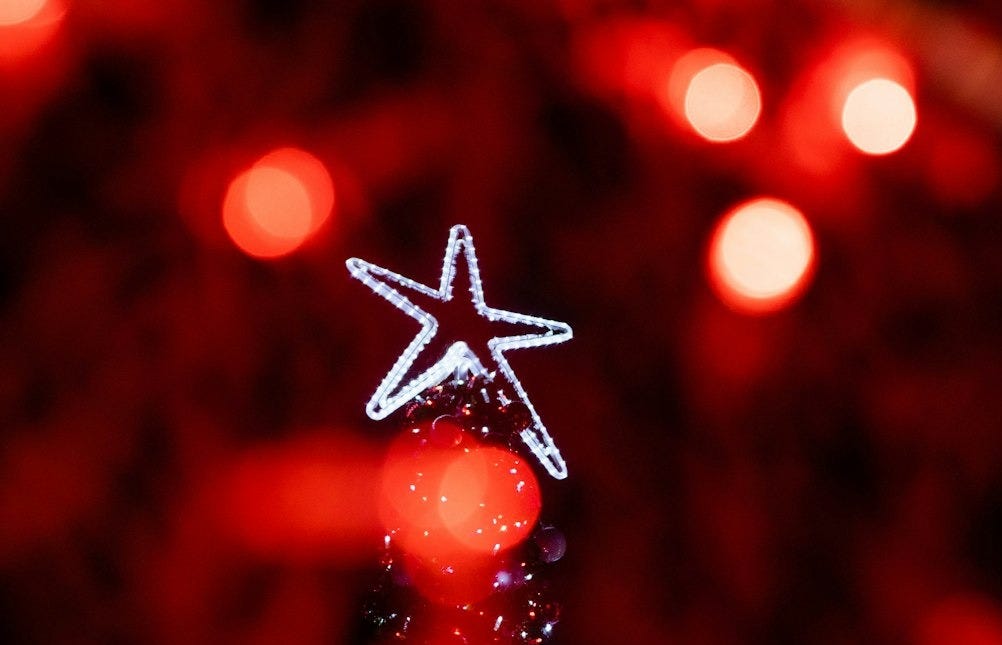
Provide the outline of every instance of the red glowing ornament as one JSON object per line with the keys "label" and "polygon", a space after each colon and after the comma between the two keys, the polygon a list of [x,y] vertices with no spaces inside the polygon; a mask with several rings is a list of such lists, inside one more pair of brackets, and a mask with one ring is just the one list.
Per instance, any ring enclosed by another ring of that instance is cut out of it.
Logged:
{"label": "red glowing ornament", "polygon": [[449,463],[440,485],[442,503],[439,512],[447,530],[464,545],[474,551],[494,554],[520,543],[527,538],[538,517],[541,504],[538,482],[528,465],[517,454],[495,447],[482,447],[463,454]]}
{"label": "red glowing ornament", "polygon": [[446,448],[436,446],[429,441],[423,429],[400,437],[392,446],[383,467],[380,512],[382,520],[387,530],[392,532],[404,551],[418,557],[430,560],[447,558],[464,550],[446,529],[439,512],[441,504],[441,481],[450,462],[469,448],[464,447]]}
{"label": "red glowing ornament", "polygon": [[549,524],[540,527],[541,491],[531,460],[508,447],[522,445],[520,433],[532,420],[525,406],[502,395],[497,382],[490,376],[458,379],[428,389],[405,406],[401,436],[392,444],[383,466],[380,514],[386,526],[381,581],[362,612],[376,642],[437,642],[460,635],[468,643],[549,643],[559,619],[560,605],[549,597],[547,568],[562,558],[568,545],[561,531]]}
{"label": "red glowing ornament", "polygon": [[495,554],[519,544],[527,538],[539,515],[541,500],[538,482],[531,469],[521,457],[505,449],[476,445],[472,438],[465,437],[448,447],[441,447],[430,439],[431,433],[423,429],[402,437],[392,448],[384,466],[381,513],[388,530],[394,532],[403,549],[410,554],[424,559],[457,561]]}

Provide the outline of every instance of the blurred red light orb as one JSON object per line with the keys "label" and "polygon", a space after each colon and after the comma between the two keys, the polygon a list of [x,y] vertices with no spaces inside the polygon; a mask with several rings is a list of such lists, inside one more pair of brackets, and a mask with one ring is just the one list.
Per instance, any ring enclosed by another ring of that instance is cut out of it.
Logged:
{"label": "blurred red light orb", "polygon": [[769,198],[759,198],[738,205],[722,217],[711,238],[707,263],[710,282],[724,303],[736,310],[745,313],[766,313],[786,307],[803,292],[812,274],[815,261],[814,239],[808,224],[802,213],[786,202]]}
{"label": "blurred red light orb", "polygon": [[531,468],[520,456],[505,449],[477,445],[470,437],[465,437],[458,447],[440,447],[428,439],[424,430],[402,436],[394,443],[384,464],[380,513],[386,527],[394,536],[404,551],[425,561],[453,564],[475,562],[510,548],[526,540],[538,517],[541,505],[539,484]]}
{"label": "blurred red light orb", "polygon": [[391,446],[383,466],[380,503],[380,516],[387,530],[392,532],[403,550],[412,555],[428,560],[433,560],[451,557],[458,551],[467,550],[447,531],[439,513],[441,481],[448,466],[459,455],[464,454],[468,447],[447,448],[434,445],[424,435],[424,430],[401,435]]}
{"label": "blurred red light orb", "polygon": [[223,200],[223,224],[232,241],[248,255],[260,258],[273,258],[287,255],[301,246],[328,219],[334,204],[334,190],[331,177],[322,163],[307,152],[294,148],[281,148],[266,155],[232,181]]}
{"label": "blurred red light orb", "polygon": [[14,66],[22,63],[27,59],[44,50],[53,39],[66,12],[62,0],[0,0],[0,67]]}
{"label": "blurred red light orb", "polygon": [[758,85],[752,75],[727,54],[713,49],[698,49],[689,52],[674,65],[669,84],[669,93],[672,105],[698,135],[711,142],[728,142],[740,139],[749,133],[758,120],[761,110],[761,98]]}
{"label": "blurred red light orb", "polygon": [[481,553],[494,554],[517,545],[527,538],[539,515],[541,500],[538,482],[530,467],[516,454],[500,448],[482,447],[463,454],[451,462],[445,471],[440,486],[440,516],[447,530],[466,547]]}
{"label": "blurred red light orb", "polygon": [[0,0],[0,25],[14,25],[24,23],[30,20],[39,14],[45,6],[48,0]]}
{"label": "blurred red light orb", "polygon": [[225,526],[239,542],[256,554],[277,559],[347,561],[366,556],[366,545],[379,534],[379,519],[375,510],[379,478],[379,454],[367,444],[341,438],[306,436],[283,444],[259,446],[242,454],[226,472],[219,485]]}
{"label": "blurred red light orb", "polygon": [[915,102],[907,89],[895,81],[885,78],[874,78],[856,85],[846,97],[841,114],[842,128],[850,142],[862,152],[872,155],[885,155],[897,151],[907,143],[916,127],[917,117]]}

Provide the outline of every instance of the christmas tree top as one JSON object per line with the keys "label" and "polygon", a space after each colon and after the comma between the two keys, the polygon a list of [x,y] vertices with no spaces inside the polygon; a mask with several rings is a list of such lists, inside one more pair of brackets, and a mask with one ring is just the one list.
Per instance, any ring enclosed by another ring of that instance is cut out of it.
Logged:
{"label": "christmas tree top", "polygon": [[[528,408],[533,423],[520,432],[521,439],[553,478],[564,479],[567,475],[566,464],[511,366],[504,355],[506,351],[561,343],[572,338],[572,330],[566,323],[489,307],[485,302],[472,235],[465,225],[451,227],[438,289],[433,288],[358,258],[349,258],[346,263],[351,275],[421,324],[421,329],[393,365],[378,387],[366,406],[367,414],[375,420],[383,419],[429,388],[457,376],[490,377],[497,371],[508,381],[516,397]],[[492,322],[501,322],[533,329],[532,333],[493,337],[486,342],[486,348],[473,347],[463,340],[454,341],[432,366],[422,370],[414,365],[418,358],[439,331],[438,319],[410,299],[422,296],[443,303],[453,301],[453,285],[457,272],[457,261],[460,251],[465,255],[473,306],[477,314]],[[477,352],[484,354],[490,357],[486,367]]]}

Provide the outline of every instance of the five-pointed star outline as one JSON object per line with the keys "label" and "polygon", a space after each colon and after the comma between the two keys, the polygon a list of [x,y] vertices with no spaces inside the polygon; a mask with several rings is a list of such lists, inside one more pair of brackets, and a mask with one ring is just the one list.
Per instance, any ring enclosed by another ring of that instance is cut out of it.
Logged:
{"label": "five-pointed star outline", "polygon": [[521,432],[521,438],[553,478],[562,479],[567,477],[567,467],[527,394],[504,355],[506,351],[562,343],[572,338],[572,330],[566,323],[492,308],[486,305],[472,235],[465,225],[451,227],[439,286],[437,290],[356,257],[345,261],[350,274],[409,316],[421,323],[421,329],[396,361],[366,405],[366,412],[373,420],[383,419],[425,390],[455,375],[467,372],[476,375],[490,374],[466,342],[459,341],[452,344],[435,364],[402,385],[417,358],[437,333],[439,324],[436,318],[413,303],[396,288],[413,291],[442,302],[452,300],[457,256],[460,251],[464,253],[469,273],[473,305],[478,314],[490,320],[542,328],[544,332],[491,338],[486,344],[499,372],[508,380],[518,398],[529,410],[533,424]]}

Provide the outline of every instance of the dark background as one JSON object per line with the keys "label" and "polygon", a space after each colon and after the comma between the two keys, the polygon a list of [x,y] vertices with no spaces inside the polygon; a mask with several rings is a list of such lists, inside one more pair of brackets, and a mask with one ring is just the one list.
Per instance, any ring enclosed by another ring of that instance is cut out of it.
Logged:
{"label": "dark background", "polygon": [[[12,643],[347,643],[375,563],[378,533],[363,503],[373,464],[398,428],[365,418],[364,403],[414,331],[414,324],[347,277],[343,259],[357,255],[427,283],[436,282],[449,225],[465,222],[477,240],[488,305],[568,321],[576,338],[567,345],[515,354],[510,358],[570,466],[570,479],[545,482],[543,514],[565,530],[570,548],[553,573],[565,603],[560,643],[917,643],[928,645],[1002,643],[1002,235],[998,179],[1002,117],[1002,12],[994,2],[830,2],[755,0],[671,2],[529,1],[72,1],[44,47],[0,67],[0,640]],[[839,44],[864,34],[895,46],[915,68],[919,126],[904,150],[880,159],[840,151],[817,173],[798,166],[783,142],[784,128],[814,69]],[[818,239],[818,270],[804,297],[784,311],[757,317],[732,312],[709,289],[702,266],[706,243],[717,217],[740,200],[764,194],[789,200],[805,212]],[[332,173],[338,202],[327,224],[297,252],[269,262],[248,257],[228,240],[218,209],[229,179],[264,153],[285,144],[312,151]],[[668,119],[650,95],[663,43],[725,48],[753,71],[763,92],[763,115],[750,136],[730,145],[706,144]]]}

